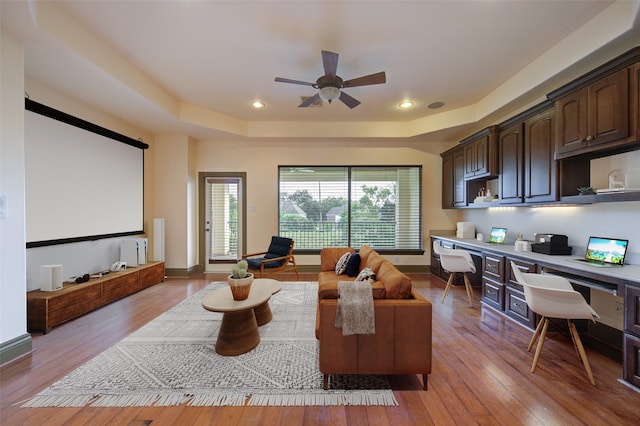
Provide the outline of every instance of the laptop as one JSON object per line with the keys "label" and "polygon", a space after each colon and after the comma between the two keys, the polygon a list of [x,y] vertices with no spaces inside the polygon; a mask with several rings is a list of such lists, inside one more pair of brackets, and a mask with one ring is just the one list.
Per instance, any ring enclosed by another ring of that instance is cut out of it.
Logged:
{"label": "laptop", "polygon": [[504,243],[506,236],[507,230],[506,228],[492,227],[489,238],[489,243],[502,244]]}
{"label": "laptop", "polygon": [[604,267],[623,266],[629,240],[590,236],[588,242],[584,259],[577,259],[580,261],[588,263],[594,266]]}

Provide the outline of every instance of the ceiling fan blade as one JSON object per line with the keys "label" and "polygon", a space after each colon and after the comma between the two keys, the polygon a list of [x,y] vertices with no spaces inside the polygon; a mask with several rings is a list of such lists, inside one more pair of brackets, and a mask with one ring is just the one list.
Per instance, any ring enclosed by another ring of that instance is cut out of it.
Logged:
{"label": "ceiling fan blade", "polygon": [[347,94],[343,91],[342,90],[339,99],[346,105],[351,109],[352,109],[358,106],[361,102]]}
{"label": "ceiling fan blade", "polygon": [[323,64],[325,72],[325,75],[331,77],[335,77],[336,75],[338,60],[339,55],[337,53],[326,51],[322,51],[322,56]]}
{"label": "ceiling fan blade", "polygon": [[352,87],[368,85],[381,84],[386,83],[386,75],[384,71],[373,74],[353,79],[344,81],[343,86],[346,87]]}
{"label": "ceiling fan blade", "polygon": [[309,98],[297,106],[299,107],[308,107],[310,106],[320,99],[319,93],[316,93],[315,95]]}
{"label": "ceiling fan blade", "polygon": [[287,83],[303,85],[309,86],[313,86],[316,84],[314,83],[307,82],[296,80],[289,79],[277,77],[275,79],[276,82],[280,82]]}

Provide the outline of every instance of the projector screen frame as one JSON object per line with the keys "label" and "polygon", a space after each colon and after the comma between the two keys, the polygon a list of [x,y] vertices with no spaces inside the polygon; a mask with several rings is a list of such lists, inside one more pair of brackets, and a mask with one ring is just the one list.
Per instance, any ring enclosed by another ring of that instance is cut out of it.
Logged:
{"label": "projector screen frame", "polygon": [[[144,150],[148,149],[149,145],[140,140],[135,139],[63,112],[32,100],[25,97],[25,110],[30,111],[75,127],[136,148],[143,150],[142,157],[142,190],[144,194]],[[73,243],[87,241],[95,241],[103,239],[113,238],[143,234],[144,229],[136,229],[130,231],[91,235],[73,237],[47,240],[33,241],[26,243],[26,248],[31,248]],[[144,222],[144,203],[142,209],[142,215],[141,222]]]}

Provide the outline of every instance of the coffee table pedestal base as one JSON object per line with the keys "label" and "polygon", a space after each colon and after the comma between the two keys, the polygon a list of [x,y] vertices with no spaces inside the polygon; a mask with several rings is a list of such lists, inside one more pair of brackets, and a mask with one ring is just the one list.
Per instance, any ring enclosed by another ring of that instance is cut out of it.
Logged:
{"label": "coffee table pedestal base", "polygon": [[215,348],[217,353],[224,356],[235,356],[248,352],[257,346],[260,341],[260,336],[253,308],[234,312],[224,312]]}

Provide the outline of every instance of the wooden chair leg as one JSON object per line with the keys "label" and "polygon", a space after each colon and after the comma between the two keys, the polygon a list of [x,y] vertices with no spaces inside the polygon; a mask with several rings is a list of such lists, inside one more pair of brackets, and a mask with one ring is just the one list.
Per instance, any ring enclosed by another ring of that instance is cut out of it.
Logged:
{"label": "wooden chair leg", "polygon": [[423,390],[428,390],[428,374],[424,374],[422,375],[423,379]]}
{"label": "wooden chair leg", "polygon": [[324,374],[323,377],[323,388],[324,390],[328,390],[329,375],[328,374]]}
{"label": "wooden chair leg", "polygon": [[571,334],[585,368],[591,384],[594,386],[596,385],[587,357],[586,353],[582,344],[581,339],[578,333],[574,323],[570,320],[568,320],[569,328]]}
{"label": "wooden chair leg", "polygon": [[453,283],[455,273],[452,272],[450,275],[446,286],[441,300],[441,303],[443,303]]}
{"label": "wooden chair leg", "polygon": [[536,328],[528,346],[527,351],[530,352],[540,334],[543,324],[545,320],[545,317],[542,317],[539,322]]}
{"label": "wooden chair leg", "polygon": [[473,296],[472,287],[468,277],[466,273],[463,273],[463,276],[466,290],[469,303],[469,306],[472,307],[473,305]]}
{"label": "wooden chair leg", "polygon": [[545,318],[544,321],[544,325],[541,332],[534,357],[533,363],[531,369],[532,374],[534,372],[537,365],[547,332],[549,324],[549,319]]}

